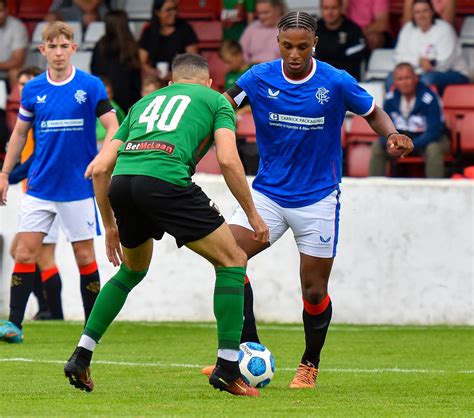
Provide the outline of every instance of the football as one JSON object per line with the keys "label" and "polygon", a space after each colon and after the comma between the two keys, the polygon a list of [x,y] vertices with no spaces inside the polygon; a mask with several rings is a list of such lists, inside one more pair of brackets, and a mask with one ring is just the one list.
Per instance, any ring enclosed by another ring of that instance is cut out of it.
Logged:
{"label": "football", "polygon": [[245,381],[252,386],[260,388],[268,385],[273,377],[275,369],[275,362],[272,354],[264,345],[252,342],[248,342],[240,344],[239,363],[241,373]]}

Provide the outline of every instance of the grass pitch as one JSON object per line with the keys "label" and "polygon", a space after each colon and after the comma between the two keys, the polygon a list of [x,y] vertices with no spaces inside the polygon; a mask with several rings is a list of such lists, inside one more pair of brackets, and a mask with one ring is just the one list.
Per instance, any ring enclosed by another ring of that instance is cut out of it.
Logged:
{"label": "grass pitch", "polygon": [[216,416],[222,417],[263,416],[269,417],[360,416],[453,417],[474,416],[474,327],[364,326],[332,325],[324,348],[316,390],[295,390],[287,388],[301,355],[304,341],[302,325],[260,325],[261,341],[268,346],[275,356],[276,372],[273,380],[257,399],[239,398],[212,388],[200,372],[200,368],[215,361],[216,332],[214,323],[142,323],[120,322],[113,324],[96,350],[92,366],[95,388],[92,393],[81,392],[70,386],[62,371],[63,365],[77,343],[82,327],[78,322],[27,322],[25,326],[25,342],[20,345],[0,344],[0,416]]}

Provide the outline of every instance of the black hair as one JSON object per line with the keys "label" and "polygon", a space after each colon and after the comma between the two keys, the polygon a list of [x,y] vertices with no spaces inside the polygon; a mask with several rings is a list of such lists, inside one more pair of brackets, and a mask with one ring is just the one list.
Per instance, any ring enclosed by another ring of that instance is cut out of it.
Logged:
{"label": "black hair", "polygon": [[165,2],[165,0],[154,0],[152,7],[152,16],[153,16],[155,12],[160,10]]}
{"label": "black hair", "polygon": [[[424,3],[428,4],[433,13],[432,24],[434,24],[436,19],[440,19],[440,15],[436,12],[432,3],[431,0],[414,0],[412,4],[412,10],[414,6],[414,5],[418,3]],[[416,27],[417,25],[413,16],[412,21],[413,25]]]}
{"label": "black hair", "polygon": [[185,53],[181,54],[178,54],[174,59],[172,63],[172,72],[175,72],[175,70],[181,69],[192,77],[196,72],[204,71],[209,72],[209,66],[207,60],[203,57],[199,55],[190,53]]}
{"label": "black hair", "polygon": [[[30,77],[35,77],[44,72],[45,71],[36,66],[28,66],[30,67],[25,67],[20,70],[17,74],[17,81],[21,76],[26,75]],[[2,3],[1,0],[0,0],[0,4]]]}
{"label": "black hair", "polygon": [[295,28],[304,29],[311,33],[316,34],[317,28],[317,23],[315,19],[309,14],[305,12],[299,11],[292,11],[283,16],[280,20],[277,26],[280,31],[284,31]]}
{"label": "black hair", "polygon": [[[160,12],[163,6],[166,1],[172,1],[176,4],[176,0],[154,0],[152,7],[151,14],[150,29],[150,39],[156,40],[161,36],[160,31],[161,33],[161,24],[160,19],[156,12]],[[176,16],[176,18],[174,26],[179,25],[183,20]]]}
{"label": "black hair", "polygon": [[122,10],[112,10],[107,12],[104,18],[105,24],[105,33],[98,43],[98,48],[102,55],[106,57],[114,56],[118,56],[121,64],[127,65],[134,69],[140,69],[139,51],[139,47],[130,30],[128,23],[128,16],[126,12]]}

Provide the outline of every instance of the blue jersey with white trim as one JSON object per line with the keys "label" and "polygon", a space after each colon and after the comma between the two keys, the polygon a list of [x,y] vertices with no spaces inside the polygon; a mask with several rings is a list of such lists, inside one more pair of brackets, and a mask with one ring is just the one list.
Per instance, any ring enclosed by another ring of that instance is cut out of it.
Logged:
{"label": "blue jersey with white trim", "polygon": [[339,70],[326,63],[313,59],[312,71],[304,80],[289,80],[283,72],[283,60],[278,60],[253,66],[236,83],[246,94],[250,103],[255,121],[257,141],[260,157],[259,169],[252,187],[267,196],[283,207],[300,207],[312,204],[322,199],[338,188],[342,174],[342,156],[341,129],[346,111],[351,111],[356,114],[365,115],[371,113],[375,106],[373,97],[358,85],[356,80],[345,71]]}
{"label": "blue jersey with white trim", "polygon": [[72,201],[85,199],[94,196],[91,179],[84,180],[84,172],[97,153],[96,134],[96,110],[98,102],[108,99],[103,83],[97,78],[73,67],[71,75],[67,80],[60,82],[53,82],[46,72],[34,78],[25,85],[22,96],[19,118],[24,121],[32,122],[35,130],[35,157],[28,174],[27,194],[46,200],[57,201]]}

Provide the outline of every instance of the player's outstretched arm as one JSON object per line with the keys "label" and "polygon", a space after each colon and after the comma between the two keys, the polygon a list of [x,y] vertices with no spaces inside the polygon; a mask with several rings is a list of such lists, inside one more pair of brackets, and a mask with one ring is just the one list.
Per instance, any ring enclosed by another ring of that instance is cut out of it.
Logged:
{"label": "player's outstretched arm", "polygon": [[[105,150],[110,143],[114,135],[117,131],[119,127],[118,121],[115,112],[109,111],[98,118],[106,130],[106,135],[103,142],[102,147],[99,154],[105,151]],[[93,168],[97,158],[97,156],[88,166],[84,175],[86,178],[90,178],[92,174]]]}
{"label": "player's outstretched arm", "polygon": [[92,176],[95,195],[105,230],[106,236],[106,252],[108,259],[114,266],[119,266],[123,258],[122,251],[119,238],[118,229],[110,202],[108,198],[108,192],[110,184],[111,175],[115,166],[118,150],[123,143],[121,140],[114,139],[104,151],[96,159],[93,169]]}
{"label": "player's outstretched arm", "polygon": [[11,135],[5,159],[0,176],[0,206],[6,205],[7,200],[7,195],[9,184],[9,176],[19,159],[22,150],[23,150],[31,124],[18,118],[13,131]]}
{"label": "player's outstretched arm", "polygon": [[394,156],[400,156],[403,158],[413,151],[413,145],[412,141],[408,136],[398,133],[392,121],[387,113],[382,108],[375,106],[374,111],[365,117],[365,118],[374,131],[381,136],[387,138],[387,151]]}
{"label": "player's outstretched arm", "polygon": [[214,133],[217,153],[217,158],[227,185],[232,193],[239,203],[246,214],[250,224],[255,231],[254,239],[263,243],[267,243],[269,239],[269,231],[268,227],[258,213],[254,205],[243,166],[237,151],[235,134],[232,130],[225,128],[220,128]]}

